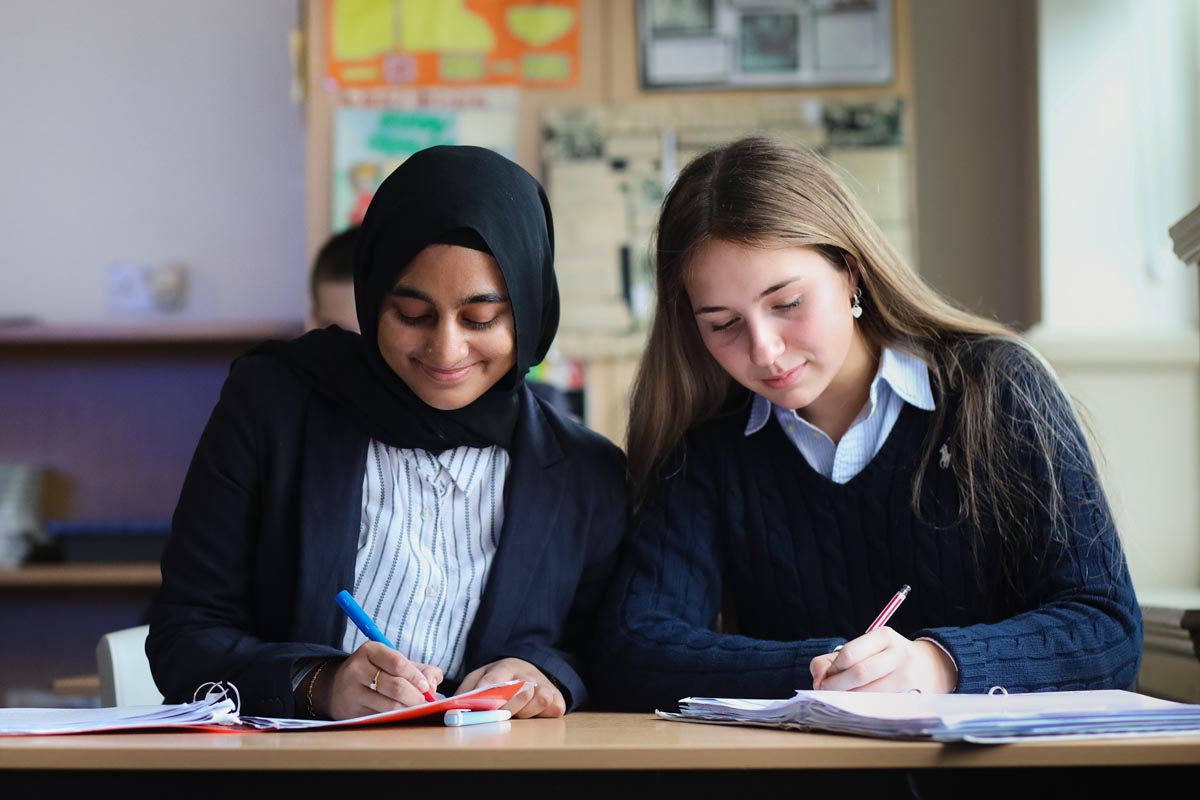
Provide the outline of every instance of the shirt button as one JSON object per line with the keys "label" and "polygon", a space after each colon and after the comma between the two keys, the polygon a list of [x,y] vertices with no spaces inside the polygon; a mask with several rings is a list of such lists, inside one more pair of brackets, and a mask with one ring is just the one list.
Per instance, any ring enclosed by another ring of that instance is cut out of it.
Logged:
{"label": "shirt button", "polygon": [[425,593],[427,597],[432,598],[436,596],[438,592],[438,589],[436,585],[431,584],[427,588]]}
{"label": "shirt button", "polygon": [[428,507],[424,507],[421,512],[421,518],[426,521],[431,520],[433,515],[432,510]]}

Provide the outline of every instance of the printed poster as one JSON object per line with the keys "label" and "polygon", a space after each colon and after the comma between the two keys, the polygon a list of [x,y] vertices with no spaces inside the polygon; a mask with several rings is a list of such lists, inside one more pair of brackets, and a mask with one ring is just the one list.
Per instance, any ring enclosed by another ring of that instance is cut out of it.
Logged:
{"label": "printed poster", "polygon": [[326,0],[328,88],[333,91],[350,87],[515,86],[538,88],[562,88],[576,85],[579,77],[580,27],[579,0]]}
{"label": "printed poster", "polygon": [[336,231],[360,223],[373,194],[383,180],[410,155],[422,149],[441,144],[468,144],[486,147],[515,160],[517,121],[517,99],[515,90],[487,90],[457,94],[424,92],[390,97],[388,106],[366,107],[341,106],[337,109],[334,122],[334,153],[332,189],[332,230]]}

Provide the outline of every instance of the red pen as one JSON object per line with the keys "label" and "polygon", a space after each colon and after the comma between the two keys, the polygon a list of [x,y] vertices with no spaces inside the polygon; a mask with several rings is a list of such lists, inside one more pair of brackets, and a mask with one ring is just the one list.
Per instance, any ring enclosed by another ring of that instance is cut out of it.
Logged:
{"label": "red pen", "polygon": [[885,625],[898,608],[910,591],[910,585],[904,584],[897,592],[867,629],[867,633],[872,631],[881,626]]}
{"label": "red pen", "polygon": [[[896,593],[876,618],[867,629],[865,633],[869,633],[879,627],[885,625],[901,604],[911,590],[909,585],[904,584]],[[838,645],[831,651],[835,653],[840,652],[844,645]]]}

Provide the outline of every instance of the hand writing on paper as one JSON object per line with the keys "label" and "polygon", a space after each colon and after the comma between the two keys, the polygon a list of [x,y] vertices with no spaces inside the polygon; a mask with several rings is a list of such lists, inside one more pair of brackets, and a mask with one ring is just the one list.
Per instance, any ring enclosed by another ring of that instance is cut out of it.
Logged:
{"label": "hand writing on paper", "polygon": [[411,661],[402,654],[382,643],[370,641],[360,646],[336,671],[322,702],[313,703],[318,708],[326,708],[331,719],[345,719],[427,703],[424,691],[434,691],[443,678],[442,670],[438,667]]}
{"label": "hand writing on paper", "polygon": [[950,657],[933,642],[909,640],[886,625],[849,641],[839,651],[814,657],[810,663],[814,689],[837,691],[907,692],[915,689],[932,693],[951,693],[957,685],[957,671]]}
{"label": "hand writing on paper", "polygon": [[566,702],[562,694],[540,670],[524,660],[513,658],[505,658],[474,670],[464,678],[458,689],[459,694],[486,685],[520,679],[527,682],[503,708],[512,712],[513,718],[530,718],[534,717],[553,718],[562,717],[566,711]]}

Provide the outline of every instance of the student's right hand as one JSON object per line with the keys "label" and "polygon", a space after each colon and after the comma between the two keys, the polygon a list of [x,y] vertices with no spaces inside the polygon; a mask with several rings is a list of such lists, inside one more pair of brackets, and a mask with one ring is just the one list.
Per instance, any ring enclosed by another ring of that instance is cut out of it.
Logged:
{"label": "student's right hand", "polygon": [[907,692],[916,690],[929,693],[952,693],[957,683],[957,669],[949,655],[937,645],[927,640],[910,640],[889,627],[885,626],[846,642],[837,652],[814,657],[809,664],[813,678],[813,688],[819,690],[843,691]]}
{"label": "student's right hand", "polygon": [[338,667],[327,687],[323,703],[315,702],[317,709],[323,708],[331,719],[345,719],[418,705],[426,702],[424,691],[436,691],[444,676],[440,667],[411,661],[399,652],[381,643],[371,641],[365,643]]}

